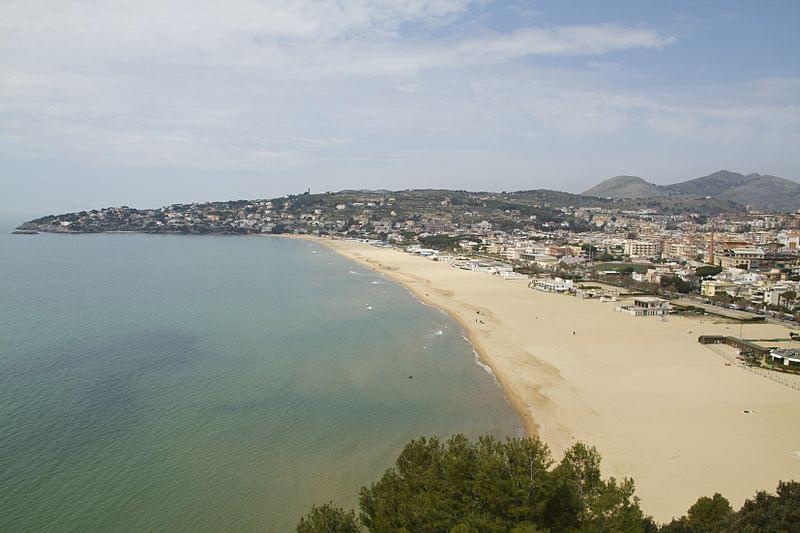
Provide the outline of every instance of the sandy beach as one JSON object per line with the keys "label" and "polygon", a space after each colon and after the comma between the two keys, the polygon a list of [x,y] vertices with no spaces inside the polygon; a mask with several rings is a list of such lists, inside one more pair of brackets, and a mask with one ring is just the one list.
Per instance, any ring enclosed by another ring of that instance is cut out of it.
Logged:
{"label": "sandy beach", "polygon": [[[603,454],[605,475],[634,478],[645,511],[661,522],[683,514],[699,496],[721,492],[737,508],[758,489],[774,490],[779,480],[800,479],[800,392],[733,365],[716,352],[696,342],[700,334],[739,335],[739,325],[722,323],[713,319],[637,317],[616,313],[613,304],[539,292],[527,287],[527,281],[506,281],[488,274],[467,271],[405,253],[352,241],[315,239],[322,244],[381,273],[409,288],[422,300],[447,312],[463,325],[485,363],[491,367],[530,434],[537,434],[550,445],[556,458],[574,441],[590,442]],[[742,326],[744,338],[789,337],[787,328],[766,324]]]}

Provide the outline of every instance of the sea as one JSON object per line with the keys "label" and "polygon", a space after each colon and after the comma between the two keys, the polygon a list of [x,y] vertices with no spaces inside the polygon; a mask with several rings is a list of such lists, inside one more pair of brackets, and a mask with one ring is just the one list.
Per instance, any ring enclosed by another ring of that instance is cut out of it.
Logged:
{"label": "sea", "polygon": [[517,436],[523,431],[494,376],[480,363],[460,326],[445,314],[420,302],[405,288],[315,243],[293,238],[224,236],[168,236],[135,234],[11,235],[10,231],[25,218],[0,218],[0,531],[290,531],[310,506],[330,501],[356,508],[359,488],[377,481],[409,440],[422,436],[478,435]]}

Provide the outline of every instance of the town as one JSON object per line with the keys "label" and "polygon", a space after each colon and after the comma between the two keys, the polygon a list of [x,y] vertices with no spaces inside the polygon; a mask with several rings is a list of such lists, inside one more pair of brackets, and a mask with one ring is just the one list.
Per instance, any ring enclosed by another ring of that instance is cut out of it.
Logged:
{"label": "town", "polygon": [[[540,290],[567,292],[582,297],[614,298],[614,290],[599,291],[591,287],[615,287],[631,294],[644,294],[670,299],[673,309],[696,310],[709,306],[795,324],[800,316],[800,213],[766,213],[711,199],[659,198],[640,200],[612,200],[552,191],[533,191],[493,193],[438,190],[409,190],[401,191],[348,191],[292,195],[274,199],[169,205],[158,209],[134,209],[126,206],[43,217],[21,225],[19,232],[63,232],[67,233],[128,232],[194,234],[308,234],[367,240],[379,246],[392,246],[462,268],[489,272],[507,279],[532,278],[531,286]],[[627,309],[632,313],[659,314],[659,310]],[[579,285],[578,281],[593,281],[595,286]]]}

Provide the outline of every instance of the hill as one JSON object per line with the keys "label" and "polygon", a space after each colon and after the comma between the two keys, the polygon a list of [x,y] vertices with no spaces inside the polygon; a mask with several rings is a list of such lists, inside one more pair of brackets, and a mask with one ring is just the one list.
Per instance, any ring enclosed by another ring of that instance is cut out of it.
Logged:
{"label": "hill", "polygon": [[726,170],[721,170],[708,175],[668,185],[655,185],[637,177],[629,176],[619,176],[605,180],[581,194],[603,198],[630,199],[662,198],[667,197],[686,199],[710,199],[734,203],[765,211],[794,211],[800,209],[800,183],[782,178],[754,173],[747,175]]}
{"label": "hill", "polygon": [[660,186],[650,183],[639,177],[622,175],[606,179],[595,186],[580,194],[590,196],[602,198],[613,198],[617,199],[634,198],[648,198],[665,196],[669,194]]}
{"label": "hill", "polygon": [[702,197],[708,196],[715,197],[719,196],[729,190],[747,182],[749,178],[742,174],[725,170],[721,170],[709,175],[666,186],[662,188],[670,194],[683,196]]}
{"label": "hill", "polygon": [[800,184],[777,176],[757,175],[751,175],[749,180],[723,193],[720,197],[740,204],[751,205],[759,209],[769,211],[795,211],[800,209]]}

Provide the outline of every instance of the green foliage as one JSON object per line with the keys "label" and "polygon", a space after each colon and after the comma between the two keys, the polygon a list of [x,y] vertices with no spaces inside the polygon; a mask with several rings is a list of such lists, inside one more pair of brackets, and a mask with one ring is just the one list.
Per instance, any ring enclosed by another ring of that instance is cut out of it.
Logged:
{"label": "green foliage", "polygon": [[495,222],[495,228],[505,232],[510,232],[516,229],[521,229],[525,226],[516,221],[508,219],[503,218]]}
{"label": "green foliage", "polygon": [[739,531],[745,533],[753,533],[765,531],[776,532],[800,532],[800,482],[790,481],[778,483],[777,494],[769,494],[764,491],[758,492],[754,498],[746,501],[741,509],[733,519],[731,531]]}
{"label": "green foliage", "polygon": [[800,532],[800,483],[794,481],[778,483],[777,494],[769,494],[764,491],[758,492],[753,499],[748,499],[737,513],[733,511],[727,499],[717,493],[712,497],[702,497],[688,510],[687,515],[664,526],[659,530],[663,533],[757,533],[764,532],[787,533]]}
{"label": "green foliage", "polygon": [[614,261],[618,259],[617,257],[606,252],[601,252],[594,257],[598,261]]}
{"label": "green foliage", "polygon": [[[415,440],[409,443],[397,459],[395,466],[386,471],[378,482],[360,491],[360,519],[367,530],[374,532],[405,531],[448,532],[503,532],[532,533],[547,531],[646,531],[648,522],[640,511],[632,480],[603,480],[600,474],[600,454],[593,448],[578,443],[568,450],[563,460],[555,467],[547,446],[535,438],[499,440],[486,436],[473,443],[461,434],[443,442],[436,438]],[[303,524],[324,524],[321,508],[314,508]],[[304,531],[327,531],[323,529],[305,529]]]}
{"label": "green foliage", "polygon": [[722,268],[718,266],[706,265],[696,269],[694,275],[699,278],[703,279],[704,278],[713,276],[720,273],[722,270]]}
{"label": "green foliage", "polygon": [[713,497],[700,497],[697,502],[690,507],[687,513],[687,524],[695,531],[702,531],[710,533],[724,532],[733,514],[733,511],[728,500],[718,493],[714,493]]}
{"label": "green foliage", "polygon": [[[601,458],[597,450],[578,442],[567,451],[562,461],[554,471],[559,486],[563,488],[562,495],[572,502],[571,507],[577,514],[575,523],[568,525],[582,531],[610,531],[629,532],[644,531],[646,521],[639,506],[638,498],[634,496],[634,482],[627,478],[618,483],[613,477],[606,481],[601,478],[600,466]],[[562,516],[560,520],[549,523],[550,528],[559,529],[568,524],[568,517]]]}
{"label": "green foliage", "polygon": [[419,238],[420,243],[429,248],[443,250],[455,248],[459,241],[465,237],[454,237],[443,234],[437,234],[435,235],[429,235]]}
{"label": "green foliage", "polygon": [[674,292],[678,292],[683,294],[688,293],[692,291],[693,287],[692,283],[685,281],[679,277],[675,276],[667,277],[666,276],[661,278],[660,283],[661,287],[663,287]]}
{"label": "green foliage", "polygon": [[560,462],[555,463],[547,446],[536,438],[517,438],[500,441],[492,437],[481,437],[475,443],[460,434],[443,442],[436,438],[414,440],[407,444],[394,465],[386,471],[378,482],[361,489],[359,520],[354,511],[346,511],[330,503],[312,509],[297,525],[298,533],[351,533],[360,531],[361,526],[374,533],[395,532],[472,533],[486,532],[519,533],[571,532],[576,533],[614,532],[631,533],[713,533],[800,532],[800,482],[779,483],[776,495],[760,492],[737,512],[733,511],[727,499],[719,494],[699,498],[684,516],[660,527],[642,513],[632,479],[602,479],[601,456],[593,447],[578,443],[569,448]]}
{"label": "green foliage", "polygon": [[354,511],[351,510],[347,511],[331,503],[327,503],[320,506],[314,506],[308,514],[300,520],[296,528],[297,533],[355,533],[361,530]]}
{"label": "green foliage", "polygon": [[733,303],[735,297],[726,292],[721,292],[723,293],[718,293],[714,295],[713,300],[718,303],[723,304],[728,304]]}

